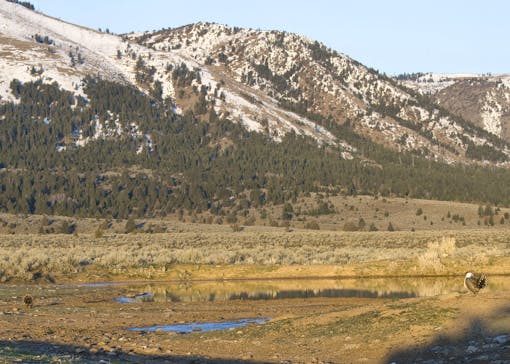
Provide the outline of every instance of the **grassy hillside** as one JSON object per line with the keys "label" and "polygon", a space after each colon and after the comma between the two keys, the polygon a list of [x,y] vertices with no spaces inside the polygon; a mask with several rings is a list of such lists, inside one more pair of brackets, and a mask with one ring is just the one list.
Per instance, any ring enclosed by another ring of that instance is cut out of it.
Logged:
{"label": "grassy hillside", "polygon": [[[374,199],[366,196],[345,198],[337,197],[319,199],[315,196],[298,200],[284,217],[282,206],[265,209],[265,218],[261,218],[258,210],[245,217],[249,224],[212,221],[208,223],[201,223],[213,216],[206,214],[176,215],[163,219],[114,220],[96,219],[84,219],[33,215],[1,215],[1,243],[0,270],[3,282],[14,279],[32,280],[159,279],[247,278],[252,277],[370,275],[459,274],[474,267],[493,273],[508,273],[510,268],[507,260],[510,232],[508,228],[507,209],[500,210],[475,205],[410,199]],[[329,214],[318,214],[324,210],[323,200],[327,201]],[[502,221],[491,226],[491,220]],[[489,214],[480,218],[479,212]],[[375,232],[371,225],[381,228]]]}

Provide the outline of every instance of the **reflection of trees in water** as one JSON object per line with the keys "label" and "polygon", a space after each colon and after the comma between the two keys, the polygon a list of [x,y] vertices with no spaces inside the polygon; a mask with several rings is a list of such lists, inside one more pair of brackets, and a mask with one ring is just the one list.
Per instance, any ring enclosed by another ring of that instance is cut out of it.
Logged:
{"label": "reflection of trees in water", "polygon": [[[463,277],[459,277],[389,278],[349,279],[329,280],[296,280],[280,281],[218,282],[196,283],[189,280],[185,285],[177,283],[166,285],[154,284],[131,287],[131,291],[144,292],[152,292],[156,302],[175,302],[179,301],[190,302],[223,301],[238,299],[254,299],[258,300],[329,297],[385,298],[427,297],[459,292],[464,292],[463,283]],[[489,289],[499,289],[508,284],[506,277],[489,277]]]}
{"label": "reflection of trees in water", "polygon": [[396,278],[356,280],[360,288],[367,287],[378,287],[377,290],[382,294],[391,292],[400,291],[413,292],[416,296],[423,297],[434,296],[456,292],[460,291],[463,286],[463,279],[459,279],[459,277],[442,278],[431,277],[421,278]]}
{"label": "reflection of trees in water", "polygon": [[349,289],[334,289],[314,290],[310,289],[308,290],[285,290],[273,292],[262,292],[251,294],[247,292],[232,294],[229,299],[231,300],[240,299],[265,300],[274,299],[310,298],[343,298],[355,297],[358,298],[404,298],[415,297],[415,294],[408,292],[392,292],[381,294],[376,291]]}

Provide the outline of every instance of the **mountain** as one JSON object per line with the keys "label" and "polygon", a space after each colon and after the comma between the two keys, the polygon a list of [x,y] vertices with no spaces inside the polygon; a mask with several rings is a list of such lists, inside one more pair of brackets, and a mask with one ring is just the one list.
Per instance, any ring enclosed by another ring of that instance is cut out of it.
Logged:
{"label": "mountain", "polygon": [[[343,146],[346,159],[355,151],[348,143],[333,136],[330,129],[340,125],[348,125],[355,132],[375,142],[398,151],[407,151],[449,163],[478,160],[507,161],[510,149],[482,129],[484,125],[466,123],[448,112],[448,106],[441,109],[387,77],[315,41],[290,33],[236,28],[210,23],[199,23],[175,29],[162,30],[158,32],[117,36],[88,29],[45,16],[14,3],[3,1],[0,5],[3,63],[0,85],[2,99],[13,100],[8,86],[13,77],[25,82],[41,77],[46,82],[56,81],[65,89],[82,94],[81,81],[85,75],[99,75],[106,79],[134,85],[148,93],[159,92],[162,97],[171,97],[179,110],[186,110],[196,103],[192,88],[204,88],[207,102],[214,102],[217,113],[240,123],[248,129],[268,134],[276,141],[291,130],[314,138],[320,143],[335,143]],[[440,105],[450,105],[447,101],[440,99]]]}
{"label": "mountain", "polygon": [[508,170],[495,168],[509,164],[510,146],[500,138],[453,113],[432,98],[303,36],[284,32],[243,29],[208,23],[198,23],[174,29],[118,35],[92,30],[41,14],[15,1],[0,1],[0,189],[0,210],[10,212],[74,214],[117,217],[159,215],[192,211],[228,217],[233,222],[237,213],[269,204],[296,202],[299,196],[312,192],[412,196],[438,199],[510,203]]}
{"label": "mountain", "polygon": [[[206,75],[204,82],[212,98],[219,79],[224,82],[229,93],[245,96],[241,106],[228,97],[225,102],[219,102],[218,109],[245,120],[249,129],[270,131],[282,123],[274,117],[275,105],[322,122],[322,126],[330,129],[336,125],[348,125],[355,132],[368,138],[374,142],[399,151],[407,151],[449,163],[489,159],[502,162],[508,159],[509,147],[489,134],[482,128],[469,123],[409,90],[390,79],[344,55],[299,35],[282,32],[232,28],[216,24],[200,23],[179,28],[131,36],[130,39],[157,52],[172,52],[188,60],[193,59]],[[263,119],[268,121],[268,127],[262,124]]]}
{"label": "mountain", "polygon": [[413,77],[409,77],[404,81],[405,85],[414,89],[421,93],[430,95],[433,100],[439,105],[452,114],[460,117],[478,126],[508,142],[510,141],[510,75],[478,75],[468,74],[464,75],[432,74],[418,74]]}

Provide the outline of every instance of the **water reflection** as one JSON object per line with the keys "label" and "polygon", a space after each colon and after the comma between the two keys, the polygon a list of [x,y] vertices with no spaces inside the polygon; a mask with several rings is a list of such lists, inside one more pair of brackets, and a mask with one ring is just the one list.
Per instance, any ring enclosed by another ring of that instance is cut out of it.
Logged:
{"label": "water reflection", "polygon": [[153,293],[149,292],[142,292],[144,293],[139,293],[135,294],[131,297],[120,297],[116,298],[116,302],[122,303],[126,303],[147,302],[154,302],[154,297]]}
{"label": "water reflection", "polygon": [[[376,299],[438,296],[446,294],[467,292],[463,285],[463,276],[457,277],[387,278],[343,279],[311,279],[216,281],[199,282],[189,281],[184,285],[174,282],[135,283],[125,282],[105,282],[97,284],[31,285],[22,284],[0,285],[0,303],[22,298],[26,294],[35,295],[40,302],[59,302],[66,296],[83,296],[85,302],[99,302],[115,300],[120,303],[165,302],[211,302],[237,300],[259,300],[304,299],[339,297],[347,298],[351,297]],[[484,294],[510,289],[510,281],[507,276],[489,276],[489,286],[480,293]]]}
{"label": "water reflection", "polygon": [[181,302],[247,300],[260,300],[299,299],[338,297],[343,298],[401,298],[434,296],[464,291],[462,277],[444,278],[433,278],[386,278],[354,279],[272,280],[263,280],[196,282],[190,282],[185,286],[175,283],[164,283],[127,285],[125,289],[131,296],[135,293],[144,291],[152,293],[155,302]]}
{"label": "water reflection", "polygon": [[238,294],[232,294],[229,298],[229,300],[243,299],[254,300],[290,299],[295,298],[316,298],[320,297],[327,298],[346,298],[350,297],[363,298],[403,298],[416,297],[416,294],[409,292],[388,292],[380,293],[376,291],[349,289],[331,289],[317,290],[307,289],[305,290],[285,290],[268,293],[262,292],[253,294],[249,292],[242,292]]}
{"label": "water reflection", "polygon": [[235,321],[212,322],[208,323],[189,323],[185,324],[163,325],[156,325],[148,327],[138,327],[128,328],[129,331],[137,331],[152,332],[157,331],[174,332],[184,334],[195,332],[203,332],[221,330],[226,330],[245,326],[251,324],[260,324],[266,322],[268,318],[256,318],[254,319],[243,319]]}

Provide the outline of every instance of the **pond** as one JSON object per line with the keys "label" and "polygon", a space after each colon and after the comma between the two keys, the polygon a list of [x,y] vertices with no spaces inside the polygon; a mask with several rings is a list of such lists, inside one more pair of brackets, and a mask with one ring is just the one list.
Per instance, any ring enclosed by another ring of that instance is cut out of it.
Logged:
{"label": "pond", "polygon": [[[353,279],[314,279],[260,280],[223,281],[193,282],[189,281],[175,282],[160,282],[140,284],[127,284],[118,287],[123,289],[125,298],[132,298],[135,302],[142,301],[134,296],[143,292],[152,294],[145,301],[166,302],[183,302],[245,300],[309,299],[316,298],[403,298],[436,296],[467,291],[463,286],[463,277],[428,277],[416,278],[375,278]],[[510,288],[505,277],[491,276],[486,291]]]}
{"label": "pond", "polygon": [[[20,284],[16,285],[4,284],[0,285],[0,301],[10,301],[15,297],[21,297],[25,294],[29,293],[36,297],[53,298],[58,301],[69,295],[86,297],[87,301],[96,299],[124,304],[132,304],[154,302],[207,302],[238,300],[271,300],[294,299],[333,298],[371,298],[375,299],[392,298],[425,297],[464,292],[463,277],[428,277],[341,279],[296,279],[262,280],[188,281],[158,282],[108,282],[85,284],[66,284],[40,285]],[[509,279],[505,276],[489,276],[486,291],[506,290],[510,289]]]}

